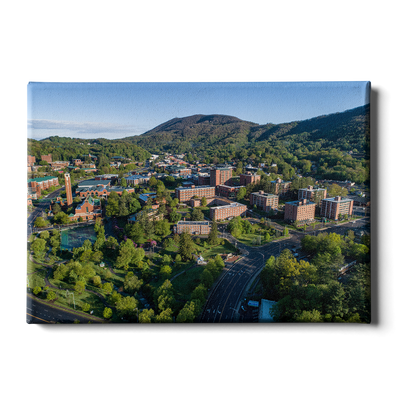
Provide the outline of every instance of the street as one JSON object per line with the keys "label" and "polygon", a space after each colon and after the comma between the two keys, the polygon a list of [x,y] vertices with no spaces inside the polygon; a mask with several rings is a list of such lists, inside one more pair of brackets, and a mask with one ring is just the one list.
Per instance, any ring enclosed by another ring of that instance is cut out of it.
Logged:
{"label": "street", "polygon": [[[231,266],[225,268],[217,282],[209,295],[199,322],[206,322],[210,323],[215,322],[239,322],[239,312],[244,290],[251,280],[263,267],[270,256],[278,256],[286,248],[301,247],[301,239],[306,233],[293,231],[288,239],[274,242],[258,247],[252,247],[244,245],[228,234],[224,232],[224,236],[233,244],[237,243],[237,247],[241,250],[243,256],[240,260]],[[329,233],[333,232],[344,235],[347,230],[362,229],[370,222],[366,219],[362,219],[344,224],[323,229],[321,232],[325,232]],[[316,236],[320,231],[315,231]]]}

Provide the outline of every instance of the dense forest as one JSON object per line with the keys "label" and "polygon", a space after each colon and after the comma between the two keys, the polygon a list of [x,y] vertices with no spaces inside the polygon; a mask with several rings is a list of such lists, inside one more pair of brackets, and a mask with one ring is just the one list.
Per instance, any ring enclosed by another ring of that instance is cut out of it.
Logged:
{"label": "dense forest", "polygon": [[129,140],[121,139],[112,140],[104,139],[96,139],[92,140],[68,138],[53,136],[39,141],[32,139],[28,139],[28,155],[35,156],[38,161],[40,161],[41,155],[52,154],[53,161],[65,161],[77,158],[85,159],[89,154],[98,157],[99,163],[111,161],[111,157],[118,156],[129,158],[133,161],[143,162],[150,157],[150,153]]}

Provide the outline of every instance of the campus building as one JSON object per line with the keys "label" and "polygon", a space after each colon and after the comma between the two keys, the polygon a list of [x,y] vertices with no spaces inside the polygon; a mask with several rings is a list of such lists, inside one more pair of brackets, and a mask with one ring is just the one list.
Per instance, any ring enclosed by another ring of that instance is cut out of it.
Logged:
{"label": "campus building", "polygon": [[41,160],[50,163],[52,162],[52,155],[50,154],[46,155],[41,155]]}
{"label": "campus building", "polygon": [[265,212],[269,212],[271,209],[276,210],[278,207],[279,200],[279,196],[274,194],[264,193],[265,192],[261,190],[257,192],[255,192],[250,194],[250,205],[252,206],[256,205],[257,209],[261,209]]}
{"label": "campus building", "polygon": [[201,199],[203,197],[209,198],[215,196],[215,187],[209,186],[196,186],[192,185],[191,187],[180,187],[175,189],[175,195],[177,199],[178,197],[179,202],[189,202],[192,198],[196,196]]}
{"label": "campus building", "polygon": [[131,188],[126,188],[121,186],[117,186],[111,187],[107,185],[100,184],[87,188],[88,187],[80,188],[76,189],[76,195],[82,198],[85,198],[91,196],[95,196],[104,198],[108,198],[111,192],[115,192],[119,195],[123,195],[122,194],[125,189],[129,193],[134,193],[135,189]]}
{"label": "campus building", "polygon": [[328,198],[321,200],[321,206],[320,215],[326,218],[334,220],[339,220],[339,215],[344,216],[346,215],[351,216],[353,212],[353,200],[346,198],[342,198],[341,196],[337,196],[333,198]]}
{"label": "campus building", "polygon": [[217,186],[225,184],[232,178],[232,168],[230,167],[216,167],[210,170],[210,186],[216,187]]}
{"label": "campus building", "polygon": [[307,223],[313,221],[315,217],[315,211],[316,203],[310,201],[306,199],[301,199],[303,200],[298,200],[285,203],[285,209],[284,220],[289,222],[293,222],[297,221]]}
{"label": "campus building", "polygon": [[69,219],[72,221],[78,221],[80,217],[84,221],[92,220],[102,216],[101,204],[99,199],[94,199],[90,196],[85,199],[81,204],[76,207],[74,214],[69,214]]}
{"label": "campus building", "polygon": [[261,175],[257,175],[256,173],[247,172],[246,174],[240,174],[240,185],[245,186],[252,183],[256,183],[260,181],[261,177]]}
{"label": "campus building", "polygon": [[236,198],[238,192],[241,187],[245,187],[243,186],[232,186],[224,185],[220,185],[216,187],[216,191],[219,196],[221,196],[229,198]]}
{"label": "campus building", "polygon": [[35,156],[29,156],[28,154],[27,159],[28,165],[29,167],[34,165],[36,161],[36,160]]}
{"label": "campus building", "polygon": [[236,202],[233,202],[228,204],[210,208],[210,219],[218,221],[219,220],[224,220],[238,216],[245,217],[247,210],[247,206]]}
{"label": "campus building", "polygon": [[147,183],[150,179],[150,177],[146,175],[132,175],[125,178],[128,185],[137,186],[135,185],[143,184]]}
{"label": "campus building", "polygon": [[53,186],[59,186],[58,177],[50,176],[45,177],[30,179],[28,181],[28,187],[32,189],[32,191],[36,192],[37,196],[41,196],[41,191],[45,190]]}
{"label": "campus building", "polygon": [[211,229],[211,225],[209,221],[180,221],[173,227],[174,233],[180,234],[184,232],[197,235],[208,235]]}
{"label": "campus building", "polygon": [[281,197],[285,197],[288,196],[291,188],[291,183],[293,182],[287,181],[288,182],[283,181],[279,178],[274,181],[270,181],[273,186],[272,192],[276,195],[278,195],[278,193]]}
{"label": "campus building", "polygon": [[318,203],[323,199],[325,199],[327,194],[327,190],[323,188],[313,188],[313,186],[308,186],[307,188],[303,188],[298,190],[298,200],[305,199]]}

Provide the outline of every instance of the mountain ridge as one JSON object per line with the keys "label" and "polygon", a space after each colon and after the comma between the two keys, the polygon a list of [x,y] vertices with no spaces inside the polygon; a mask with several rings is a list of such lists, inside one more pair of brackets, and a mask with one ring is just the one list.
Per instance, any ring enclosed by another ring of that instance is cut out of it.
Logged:
{"label": "mountain ridge", "polygon": [[[340,112],[317,116],[309,119],[277,124],[270,123],[264,124],[259,124],[249,121],[245,121],[233,116],[218,114],[211,114],[207,115],[197,114],[185,117],[175,117],[140,135],[128,137],[124,139],[136,143],[149,151],[171,151],[184,152],[196,148],[207,146],[224,146],[233,145],[238,147],[260,142],[287,138],[292,139],[299,135],[315,141],[323,140],[329,143],[342,145],[349,142],[354,146],[360,148],[366,145],[366,138],[369,142],[369,104]],[[366,134],[368,138],[362,137]]]}

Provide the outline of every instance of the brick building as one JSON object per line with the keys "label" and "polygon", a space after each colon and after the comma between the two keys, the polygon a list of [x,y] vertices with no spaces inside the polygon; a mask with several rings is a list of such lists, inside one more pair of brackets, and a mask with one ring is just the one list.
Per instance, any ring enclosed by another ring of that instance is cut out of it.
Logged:
{"label": "brick building", "polygon": [[75,210],[75,214],[70,214],[69,217],[71,221],[77,221],[81,217],[85,221],[92,220],[102,216],[101,208],[101,204],[99,199],[94,199],[90,196],[85,199],[81,204],[77,206]]}
{"label": "brick building", "polygon": [[353,211],[353,200],[346,198],[342,198],[341,196],[337,196],[333,198],[328,198],[321,200],[321,206],[320,215],[326,218],[335,220],[339,220],[339,215],[343,216],[348,215],[348,216],[352,215]]}
{"label": "brick building", "polygon": [[245,216],[247,211],[247,206],[239,203],[232,202],[232,203],[225,205],[210,208],[210,219],[213,220],[215,219],[216,221],[220,220],[224,220],[230,218],[238,216]]}
{"label": "brick building", "polygon": [[132,175],[125,178],[128,185],[132,185],[135,186],[140,184],[144,184],[146,183],[150,180],[150,176],[144,175]]}
{"label": "brick building", "polygon": [[52,170],[56,171],[61,170],[69,166],[70,165],[69,161],[51,161],[53,162],[49,162],[50,166],[51,166]]}
{"label": "brick building", "polygon": [[251,206],[256,205],[257,209],[261,209],[265,212],[269,212],[271,209],[276,210],[278,207],[279,200],[279,196],[277,195],[272,194],[264,193],[264,191],[258,191],[260,192],[255,192],[250,194],[250,204]]}
{"label": "brick building", "polygon": [[318,205],[321,200],[326,198],[327,192],[327,190],[322,188],[313,188],[313,186],[308,186],[307,188],[303,188],[298,190],[298,198],[299,200],[304,199],[310,200],[311,201],[315,201]]}
{"label": "brick building", "polygon": [[45,177],[30,179],[28,181],[28,187],[32,189],[32,190],[36,192],[37,196],[41,196],[41,191],[45,190],[53,186],[59,186],[58,177],[50,176]]}
{"label": "brick building", "polygon": [[27,158],[28,166],[31,166],[35,164],[36,160],[35,156],[29,156],[28,154]]}
{"label": "brick building", "polygon": [[173,227],[174,233],[180,234],[184,232],[197,235],[208,235],[211,229],[211,225],[209,221],[180,221]]}
{"label": "brick building", "polygon": [[216,191],[219,196],[222,196],[230,198],[236,198],[238,192],[241,187],[245,187],[243,186],[232,186],[224,185],[220,185],[216,187]]}
{"label": "brick building", "polygon": [[246,174],[240,174],[240,185],[245,186],[252,183],[256,183],[260,181],[261,177],[261,175],[257,175],[256,173],[247,172]]}
{"label": "brick building", "polygon": [[284,220],[290,222],[300,221],[305,223],[313,221],[315,217],[315,211],[316,203],[310,201],[306,199],[301,199],[303,200],[298,200],[290,202],[285,203],[285,209]]}
{"label": "brick building", "polygon": [[198,185],[201,186],[210,186],[210,176],[209,174],[199,173],[198,178]]}
{"label": "brick building", "polygon": [[293,182],[287,181],[288,182],[282,181],[279,177],[276,181],[271,181],[272,186],[273,184],[272,190],[273,194],[278,195],[278,194],[282,197],[287,197],[290,193],[291,183]]}
{"label": "brick building", "polygon": [[216,196],[215,195],[215,187],[209,186],[196,186],[192,185],[191,187],[187,187],[187,188],[180,187],[175,189],[175,195],[177,199],[178,197],[179,202],[189,202],[192,198],[196,196],[200,198],[204,197],[208,198]]}
{"label": "brick building", "polygon": [[46,155],[41,155],[41,160],[50,163],[52,162],[52,155],[50,154]]}
{"label": "brick building", "polygon": [[95,196],[99,197],[106,198],[110,195],[111,192],[115,192],[119,195],[122,195],[122,193],[125,189],[128,193],[134,193],[135,190],[132,188],[127,188],[119,186],[109,187],[111,186],[99,184],[91,187],[80,188],[76,189],[76,195],[79,195],[79,197],[84,198],[91,196]]}
{"label": "brick building", "polygon": [[226,184],[232,177],[232,168],[230,167],[216,167],[210,170],[210,186],[217,187],[215,186]]}

